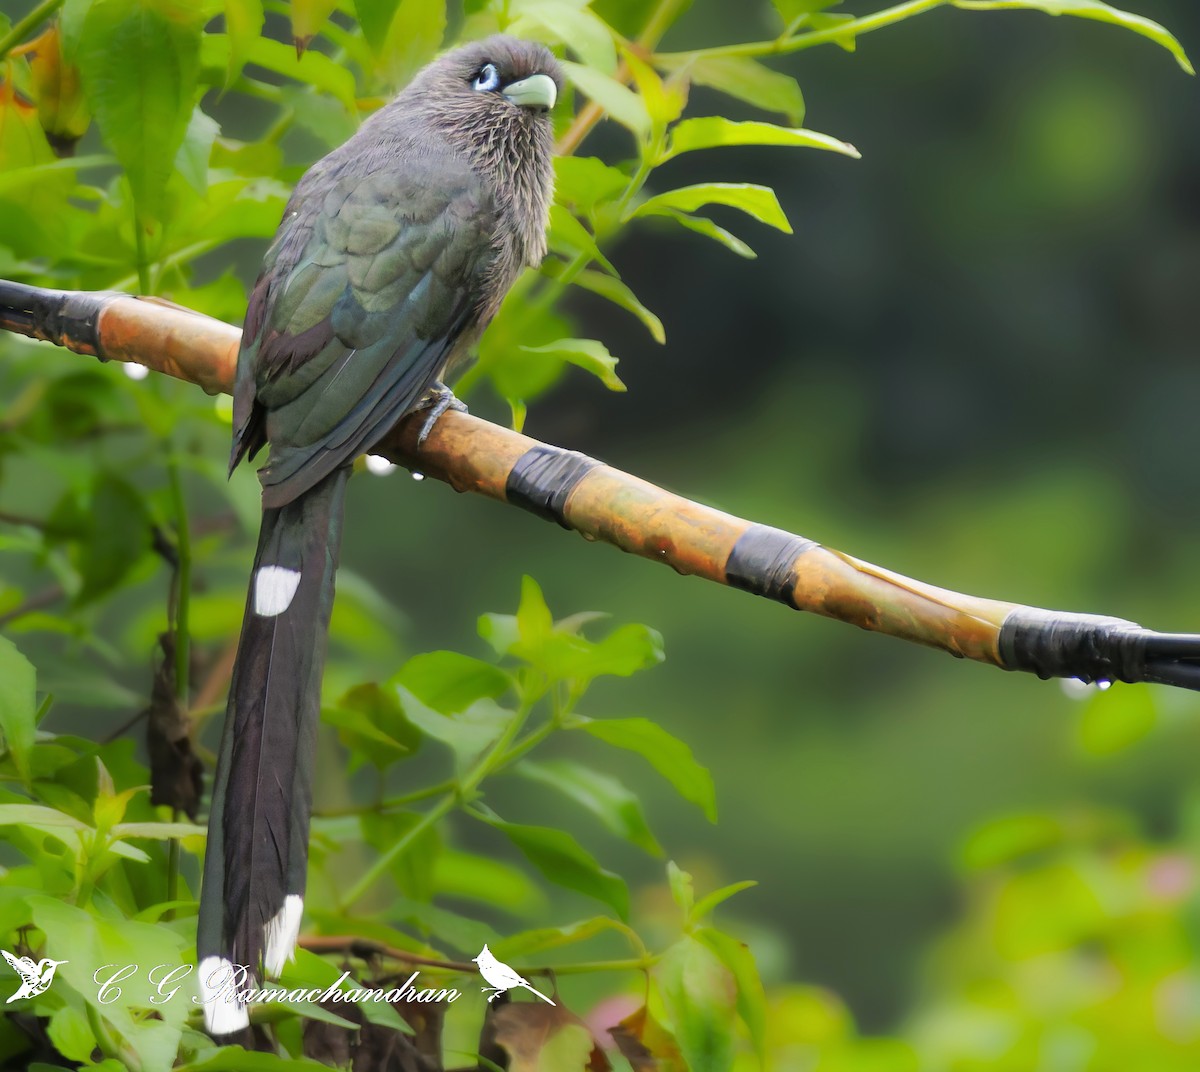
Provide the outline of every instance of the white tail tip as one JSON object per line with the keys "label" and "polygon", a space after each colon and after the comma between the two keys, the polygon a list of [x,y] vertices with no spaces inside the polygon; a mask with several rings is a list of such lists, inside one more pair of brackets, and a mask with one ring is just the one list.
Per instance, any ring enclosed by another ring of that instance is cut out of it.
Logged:
{"label": "white tail tip", "polygon": [[284,904],[265,926],[264,931],[265,952],[264,957],[264,967],[267,974],[273,977],[278,976],[289,961],[293,959],[303,912],[303,898],[295,894],[290,894],[285,897]]}
{"label": "white tail tip", "polygon": [[195,1000],[202,1004],[206,1030],[213,1035],[228,1035],[249,1027],[248,1007],[236,997],[239,989],[246,985],[245,971],[223,957],[211,956],[201,960],[198,971],[199,996]]}

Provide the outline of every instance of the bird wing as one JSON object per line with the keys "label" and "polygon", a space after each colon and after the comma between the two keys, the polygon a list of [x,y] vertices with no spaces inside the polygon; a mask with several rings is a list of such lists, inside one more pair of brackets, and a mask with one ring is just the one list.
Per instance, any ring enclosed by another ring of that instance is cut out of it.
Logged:
{"label": "bird wing", "polygon": [[509,988],[522,985],[526,981],[512,968],[503,962],[495,961],[494,979],[488,979],[495,985],[503,985]]}
{"label": "bird wing", "polygon": [[399,166],[384,166],[364,174],[321,175],[294,196],[250,301],[239,362],[235,401],[234,461],[270,440],[269,465],[262,472],[265,506],[279,506],[297,497],[329,473],[375,443],[425,393],[455,352],[470,342],[478,325],[481,298],[495,255],[496,210],[492,198],[470,167],[444,155],[412,155]]}
{"label": "bird wing", "polygon": [[0,950],[4,958],[25,982],[38,982],[37,965],[29,957],[17,957],[6,950]]}

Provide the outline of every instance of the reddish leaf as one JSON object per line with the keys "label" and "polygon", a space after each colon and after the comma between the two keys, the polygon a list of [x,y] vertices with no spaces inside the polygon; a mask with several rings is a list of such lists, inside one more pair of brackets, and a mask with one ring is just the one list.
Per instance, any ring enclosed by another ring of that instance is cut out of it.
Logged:
{"label": "reddish leaf", "polygon": [[688,1072],[676,1042],[672,1035],[650,1015],[644,1006],[608,1030],[622,1055],[627,1059],[635,1072]]}
{"label": "reddish leaf", "polygon": [[597,1046],[589,1028],[580,1018],[563,1006],[521,1001],[506,1005],[491,1016],[493,1040],[509,1055],[508,1072],[609,1072],[611,1067],[601,1048]]}

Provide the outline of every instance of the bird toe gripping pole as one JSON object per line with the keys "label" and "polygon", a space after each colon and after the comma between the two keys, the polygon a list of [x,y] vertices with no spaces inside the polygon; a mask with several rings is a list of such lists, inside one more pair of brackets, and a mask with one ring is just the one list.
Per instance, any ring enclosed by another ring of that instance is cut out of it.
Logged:
{"label": "bird toe gripping pole", "polygon": [[[1088,681],[1150,682],[1200,690],[1200,634],[1162,634],[1118,618],[1050,611],[953,592],[907,578],[793,534],[726,514],[676,495],[578,453],[545,444],[461,412],[445,412],[423,443],[418,443],[426,413],[420,410],[401,421],[378,450],[396,462],[455,487],[516,505],[587,537],[671,566],[679,573],[696,575],[817,614],[1009,670]],[[0,327],[106,360],[134,361],[217,393],[231,389],[240,334],[236,328],[177,306],[121,294],[53,291],[0,280]]]}

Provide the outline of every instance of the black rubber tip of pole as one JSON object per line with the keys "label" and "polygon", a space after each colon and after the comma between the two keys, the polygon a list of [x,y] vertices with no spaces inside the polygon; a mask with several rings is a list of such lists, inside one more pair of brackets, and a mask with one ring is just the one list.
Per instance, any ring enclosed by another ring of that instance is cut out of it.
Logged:
{"label": "black rubber tip of pole", "polygon": [[1122,619],[1080,614],[1060,614],[1022,607],[1009,615],[999,633],[999,653],[1006,668],[1036,673],[1040,678],[1066,677],[1089,681],[1155,682],[1200,691],[1200,635],[1158,633]]}
{"label": "black rubber tip of pole", "polygon": [[62,345],[69,339],[73,350],[99,356],[98,320],[103,307],[116,295],[108,292],[81,292],[47,289],[0,279],[0,327],[30,337]]}

